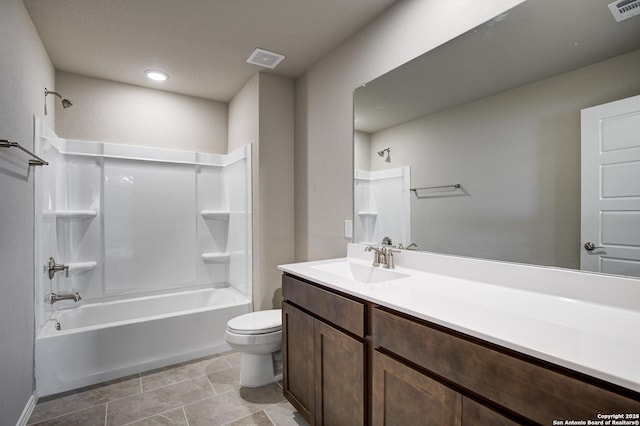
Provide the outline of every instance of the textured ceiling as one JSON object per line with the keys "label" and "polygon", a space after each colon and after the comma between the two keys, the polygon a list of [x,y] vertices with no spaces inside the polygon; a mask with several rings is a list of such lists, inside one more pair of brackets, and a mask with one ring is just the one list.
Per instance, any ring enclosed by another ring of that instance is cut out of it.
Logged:
{"label": "textured ceiling", "polygon": [[[252,75],[260,69],[289,77],[298,77],[309,67],[347,39],[392,4],[394,0],[23,0],[54,66],[58,70],[222,101],[229,101]],[[273,72],[245,62],[256,46],[282,54],[287,57]],[[149,82],[142,72],[150,67],[168,72],[170,79],[161,84]]]}

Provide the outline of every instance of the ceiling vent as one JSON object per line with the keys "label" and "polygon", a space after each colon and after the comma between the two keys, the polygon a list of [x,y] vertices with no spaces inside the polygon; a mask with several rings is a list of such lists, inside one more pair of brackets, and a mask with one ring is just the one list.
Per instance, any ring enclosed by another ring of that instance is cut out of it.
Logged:
{"label": "ceiling vent", "polygon": [[639,14],[640,14],[640,0],[623,0],[610,3],[608,6],[617,22],[623,21]]}
{"label": "ceiling vent", "polygon": [[247,60],[246,62],[252,64],[272,69],[276,68],[276,67],[281,61],[285,59],[285,56],[277,53],[272,52],[258,48],[257,47]]}

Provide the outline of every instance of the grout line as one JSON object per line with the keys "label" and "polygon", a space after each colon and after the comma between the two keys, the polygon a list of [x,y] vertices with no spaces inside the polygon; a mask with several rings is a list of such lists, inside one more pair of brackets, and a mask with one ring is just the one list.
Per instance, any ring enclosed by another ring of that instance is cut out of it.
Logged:
{"label": "grout line", "polygon": [[263,409],[263,411],[267,417],[271,422],[274,426],[277,426],[274,420],[271,418],[266,410],[267,409]]}
{"label": "grout line", "polygon": [[183,404],[182,408],[181,406],[185,420],[187,424],[187,426],[190,426],[188,417],[186,413],[185,407]]}
{"label": "grout line", "polygon": [[167,413],[171,411],[178,410],[176,409],[182,408],[186,420],[186,414],[184,411],[184,406],[179,406],[181,407],[176,407],[157,413],[151,415],[146,417],[137,419],[133,421],[126,423],[121,426],[124,426],[131,425],[141,421],[150,419],[157,416],[163,416]]}
{"label": "grout line", "polygon": [[207,374],[205,374],[205,376],[211,388],[214,393],[214,397],[216,395],[218,395],[218,393],[215,389],[212,383]]}
{"label": "grout line", "polygon": [[55,415],[53,417],[49,417],[41,420],[36,423],[31,423],[28,421],[29,426],[33,425],[37,425],[39,423],[47,422],[53,420],[69,415],[81,412],[90,409],[94,408],[103,404],[107,404],[108,402],[109,401],[95,404],[79,409],[70,411]]}

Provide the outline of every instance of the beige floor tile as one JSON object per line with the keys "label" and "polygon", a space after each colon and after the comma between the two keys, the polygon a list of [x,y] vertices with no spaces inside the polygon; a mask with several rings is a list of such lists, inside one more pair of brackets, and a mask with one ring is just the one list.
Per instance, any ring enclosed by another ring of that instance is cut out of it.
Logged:
{"label": "beige floor tile", "polygon": [[184,406],[187,417],[190,426],[196,426],[205,425],[209,426],[218,425],[222,425],[242,418],[284,401],[284,397],[280,388],[276,383],[259,388],[241,388],[218,395],[212,398]]}
{"label": "beige floor tile", "polygon": [[188,379],[229,369],[231,366],[224,357],[216,356],[211,358],[203,359],[192,362],[179,364],[174,366],[148,372],[142,374],[142,387],[144,391],[153,389],[182,381]]}
{"label": "beige floor tile", "polygon": [[231,390],[240,388],[239,376],[240,374],[240,367],[232,367],[232,368],[222,371],[210,374],[207,376],[217,394],[220,394]]}
{"label": "beige floor tile", "polygon": [[208,380],[205,376],[198,377],[173,384],[109,403],[107,409],[107,425],[122,425],[150,417],[179,407],[183,405],[214,396],[215,394]]}
{"label": "beige floor tile", "polygon": [[273,424],[269,418],[264,411],[261,411],[245,417],[227,424],[230,426],[273,426]]}
{"label": "beige floor tile", "polygon": [[296,425],[303,426],[308,426],[309,424],[295,408],[288,402],[286,402],[269,407],[264,410],[271,420],[276,426],[292,426]]}
{"label": "beige floor tile", "polygon": [[37,404],[29,420],[30,423],[36,423],[65,414],[74,412],[111,401],[140,393],[140,378],[135,376],[119,380],[108,382],[103,385],[88,388],[51,399],[47,398]]}
{"label": "beige floor tile", "polygon": [[99,405],[48,420],[35,424],[38,426],[104,426],[106,413],[106,403]]}
{"label": "beige floor tile", "polygon": [[131,423],[127,426],[188,426],[187,420],[182,407],[176,409],[165,412],[146,419]]}
{"label": "beige floor tile", "polygon": [[240,365],[241,353],[237,352],[232,352],[230,353],[226,353],[226,354],[222,356],[228,361],[231,366],[239,367]]}

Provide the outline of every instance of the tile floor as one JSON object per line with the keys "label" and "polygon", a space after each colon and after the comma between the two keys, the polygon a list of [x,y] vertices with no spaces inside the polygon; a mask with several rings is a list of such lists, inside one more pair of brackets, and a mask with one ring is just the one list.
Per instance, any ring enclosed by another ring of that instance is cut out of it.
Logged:
{"label": "tile floor", "polygon": [[240,387],[238,380],[240,354],[232,352],[222,354],[152,371],[40,400],[30,418],[28,425],[49,426],[98,426],[134,425],[139,426],[173,425],[188,426],[211,425],[255,425],[264,426],[309,425],[304,419],[284,398],[281,386],[277,383],[254,389]]}

